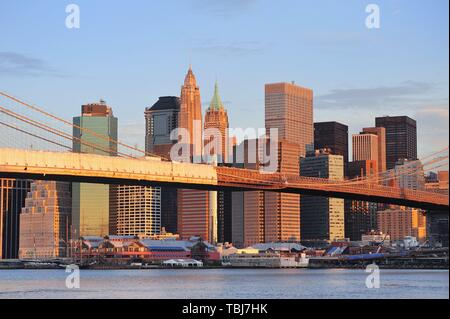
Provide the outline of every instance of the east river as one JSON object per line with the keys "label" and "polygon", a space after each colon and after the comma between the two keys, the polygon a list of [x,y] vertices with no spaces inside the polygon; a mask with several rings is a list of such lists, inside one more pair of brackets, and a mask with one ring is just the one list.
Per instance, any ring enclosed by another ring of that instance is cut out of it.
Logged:
{"label": "east river", "polygon": [[65,280],[69,274],[63,270],[22,270],[0,270],[0,298],[122,298],[184,298],[203,299],[222,298],[229,299],[300,298],[355,298],[359,299],[374,298],[380,299],[399,298],[449,298],[449,270],[398,270],[380,269],[379,288],[366,288],[366,279],[369,274],[362,269],[158,269],[136,270],[80,270],[80,289],[67,289]]}

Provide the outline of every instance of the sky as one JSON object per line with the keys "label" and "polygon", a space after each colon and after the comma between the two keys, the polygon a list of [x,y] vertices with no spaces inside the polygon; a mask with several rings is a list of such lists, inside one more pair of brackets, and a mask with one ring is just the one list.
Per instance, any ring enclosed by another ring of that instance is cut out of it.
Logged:
{"label": "sky", "polygon": [[[448,146],[449,116],[449,4],[447,0],[345,0],[279,0],[134,0],[127,1],[85,0],[58,1],[50,0],[0,0],[0,90],[31,102],[56,115],[69,119],[79,114],[81,105],[103,99],[111,106],[119,121],[119,139],[130,144],[144,145],[144,109],[156,102],[159,96],[178,95],[190,63],[199,84],[204,110],[213,96],[214,82],[218,81],[222,99],[228,111],[231,128],[264,127],[264,83],[291,82],[314,90],[314,121],[337,121],[348,125],[350,134],[357,133],[364,127],[375,126],[375,116],[408,115],[417,121],[419,158]],[[380,7],[380,28],[367,28],[365,23],[367,15],[366,6],[372,2]],[[78,4],[80,11],[80,28],[66,28],[66,5]]]}

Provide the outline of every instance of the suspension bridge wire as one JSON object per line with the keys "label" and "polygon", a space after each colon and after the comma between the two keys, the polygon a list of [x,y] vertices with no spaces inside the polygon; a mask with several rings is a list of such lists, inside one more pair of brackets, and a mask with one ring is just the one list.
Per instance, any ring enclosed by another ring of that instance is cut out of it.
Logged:
{"label": "suspension bridge wire", "polygon": [[[88,142],[72,135],[67,133],[51,127],[43,123],[36,121],[24,116],[9,110],[1,106],[0,107],[0,112],[4,113],[21,121],[36,127],[45,131],[56,135],[62,137],[71,141],[76,140],[82,144],[104,152],[108,154],[111,152],[111,148],[104,148],[93,143]],[[131,155],[119,152],[116,153],[126,157],[135,158],[131,156]]]}
{"label": "suspension bridge wire", "polygon": [[64,145],[60,143],[50,140],[46,138],[32,133],[21,129],[17,127],[11,125],[0,121],[0,124],[13,129],[20,132],[31,136],[42,140],[56,145],[71,150],[73,149],[70,146]]}
{"label": "suspension bridge wire", "polygon": [[103,135],[89,129],[81,127],[54,115],[45,111],[37,106],[34,106],[26,102],[4,92],[0,91],[0,95],[6,98],[22,105],[26,107],[42,114],[53,119],[80,130],[83,132],[88,133],[109,142],[111,142],[119,146],[119,145],[134,151],[137,151],[145,156],[149,156],[156,157],[167,160],[167,157],[151,153],[133,146],[123,143],[108,136]]}

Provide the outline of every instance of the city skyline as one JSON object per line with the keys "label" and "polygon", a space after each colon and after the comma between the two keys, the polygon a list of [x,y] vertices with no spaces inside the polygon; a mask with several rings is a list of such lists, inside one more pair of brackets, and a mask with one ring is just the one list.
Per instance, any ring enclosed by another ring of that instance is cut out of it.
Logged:
{"label": "city skyline", "polygon": [[[374,126],[374,117],[388,115],[407,115],[417,120],[419,157],[448,144],[448,29],[442,27],[448,19],[447,3],[434,3],[424,8],[416,2],[399,1],[395,2],[380,1],[382,27],[376,31],[364,28],[365,4],[341,6],[328,1],[319,7],[311,4],[300,5],[287,0],[292,10],[273,9],[267,1],[232,1],[214,4],[197,0],[191,1],[192,7],[178,1],[121,8],[121,13],[115,5],[103,6],[80,0],[81,29],[71,30],[64,28],[65,6],[58,7],[45,2],[33,6],[33,16],[26,13],[18,17],[22,4],[2,4],[0,24],[7,33],[1,35],[8,47],[0,49],[0,77],[6,91],[33,101],[54,113],[67,118],[71,117],[81,104],[104,98],[122,120],[119,129],[120,139],[144,145],[142,111],[164,95],[179,95],[179,76],[184,73],[188,64],[192,64],[203,92],[202,107],[203,113],[212,97],[214,82],[218,80],[230,119],[230,127],[264,127],[264,83],[293,81],[314,90],[315,122],[336,121],[349,126],[349,136],[359,132],[361,128]],[[190,33],[180,21],[164,25],[164,32],[158,33],[159,17],[151,12],[172,12],[173,7],[184,8],[192,28]],[[257,22],[259,18],[275,19],[281,14],[287,15],[276,28]],[[41,33],[50,39],[60,39],[48,47],[40,45]],[[237,34],[233,32],[245,21],[256,26]],[[111,19],[117,19],[120,13],[130,25],[112,23]],[[13,36],[24,27],[28,31],[20,37]],[[202,28],[203,24],[218,20],[211,28]],[[201,14],[205,21],[196,22],[194,18]],[[135,35],[126,38],[130,27]],[[108,29],[103,28],[99,21],[107,23]],[[282,62],[273,56],[284,56]],[[26,19],[27,25],[19,24]]]}

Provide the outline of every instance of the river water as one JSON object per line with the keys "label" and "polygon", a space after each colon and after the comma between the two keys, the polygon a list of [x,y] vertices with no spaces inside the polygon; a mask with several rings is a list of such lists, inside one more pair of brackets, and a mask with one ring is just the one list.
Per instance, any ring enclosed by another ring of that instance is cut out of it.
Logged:
{"label": "river water", "polygon": [[214,298],[247,299],[282,298],[356,298],[360,299],[373,298],[449,298],[449,270],[380,270],[380,288],[366,288],[366,279],[368,275],[363,269],[166,269],[131,270],[80,270],[80,289],[67,289],[66,278],[69,274],[62,270],[0,270],[0,298],[143,298],[161,298],[168,299],[177,298],[210,299]]}

